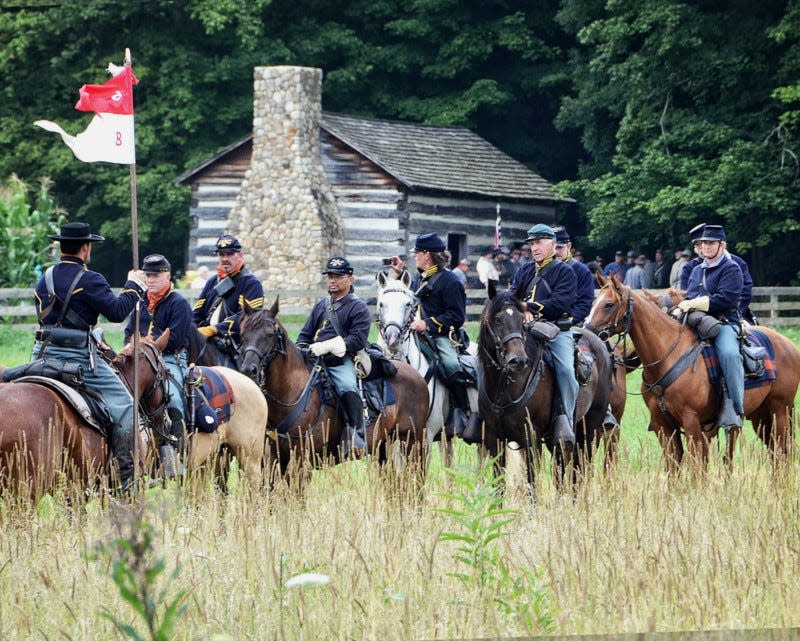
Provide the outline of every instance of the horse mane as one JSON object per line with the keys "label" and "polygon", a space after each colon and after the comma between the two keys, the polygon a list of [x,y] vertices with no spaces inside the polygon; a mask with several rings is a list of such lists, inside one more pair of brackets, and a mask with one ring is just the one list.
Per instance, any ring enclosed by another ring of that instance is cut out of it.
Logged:
{"label": "horse mane", "polygon": [[268,309],[265,307],[253,310],[243,315],[241,322],[241,332],[250,331],[256,331],[272,325],[276,326],[276,330],[282,329],[280,322],[274,314]]}

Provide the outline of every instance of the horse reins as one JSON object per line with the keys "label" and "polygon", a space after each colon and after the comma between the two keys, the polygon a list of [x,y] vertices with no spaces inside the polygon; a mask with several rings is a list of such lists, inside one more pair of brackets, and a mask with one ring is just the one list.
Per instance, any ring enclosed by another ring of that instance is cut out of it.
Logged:
{"label": "horse reins", "polygon": [[[154,372],[154,378],[150,385],[141,395],[139,400],[141,408],[146,419],[155,430],[163,421],[163,416],[167,410],[169,399],[165,364],[158,350],[148,343],[144,342],[141,345],[150,347],[141,352]],[[147,411],[146,402],[157,393],[160,387],[162,394],[162,400],[153,411]],[[125,375],[120,371],[119,367],[111,364],[128,391],[133,395],[134,391],[130,382]]]}

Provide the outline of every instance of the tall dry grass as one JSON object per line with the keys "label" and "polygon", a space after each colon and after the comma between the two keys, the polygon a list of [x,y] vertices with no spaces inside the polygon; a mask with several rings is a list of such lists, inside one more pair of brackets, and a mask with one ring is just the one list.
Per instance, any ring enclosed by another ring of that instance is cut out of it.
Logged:
{"label": "tall dry grass", "polygon": [[[240,484],[224,495],[212,482],[195,480],[186,486],[151,490],[130,507],[61,493],[32,507],[7,499],[0,514],[0,639],[94,639],[121,638],[103,612],[140,627],[133,609],[121,599],[110,574],[110,563],[89,559],[92,550],[117,538],[140,507],[157,534],[149,555],[163,559],[176,578],[162,581],[163,599],[188,589],[187,610],[175,626],[178,639],[417,639],[800,626],[800,499],[797,492],[798,462],[775,469],[761,446],[745,444],[733,473],[722,470],[716,452],[706,478],[666,477],[660,460],[647,449],[624,451],[617,471],[607,477],[598,472],[572,494],[555,491],[546,464],[535,485],[535,500],[515,485],[508,488],[502,510],[492,500],[491,483],[478,472],[472,448],[460,446],[455,466],[467,474],[451,476],[435,465],[422,491],[417,494],[400,478],[382,473],[370,461],[317,470],[303,495],[283,490],[250,492]],[[329,585],[286,588],[288,578],[308,571],[330,576]],[[497,539],[486,536],[494,523]]]}

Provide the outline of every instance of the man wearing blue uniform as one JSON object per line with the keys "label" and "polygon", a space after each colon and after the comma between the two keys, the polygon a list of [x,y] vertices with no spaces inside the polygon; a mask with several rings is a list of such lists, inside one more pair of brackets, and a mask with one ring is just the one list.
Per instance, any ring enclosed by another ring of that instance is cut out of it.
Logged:
{"label": "man wearing blue uniform", "polygon": [[[555,257],[574,269],[576,277],[576,298],[571,310],[571,314],[573,326],[581,326],[591,310],[595,293],[594,286],[595,278],[587,266],[573,257],[572,250],[572,244],[568,232],[564,226],[557,226],[552,228],[556,234]],[[611,410],[610,403],[603,424],[608,430],[620,426]]]}
{"label": "man wearing blue uniform", "polygon": [[740,325],[739,302],[742,290],[742,272],[726,250],[726,235],[722,225],[705,225],[698,240],[701,248],[702,263],[694,268],[690,276],[685,300],[678,304],[677,309],[685,313],[694,310],[705,312],[724,322],[714,342],[723,376],[723,402],[717,425],[727,430],[732,426],[741,428],[744,411],[744,372],[739,343]]}
{"label": "man wearing blue uniform", "polygon": [[216,242],[214,251],[219,257],[216,275],[208,280],[193,308],[193,316],[195,324],[206,339],[215,338],[220,349],[227,359],[225,365],[238,370],[240,361],[239,348],[239,328],[242,305],[245,300],[252,309],[260,309],[263,305],[263,289],[259,280],[245,268],[241,242],[231,235],[223,235]]}
{"label": "man wearing blue uniform", "polygon": [[[758,324],[749,306],[752,299],[752,295],[753,281],[747,263],[742,258],[737,255],[727,252],[729,257],[738,265],[742,273],[743,284],[739,307],[741,318],[751,324]],[[701,223],[690,230],[689,234],[691,243],[697,256],[685,264],[681,270],[680,283],[680,289],[686,291],[688,287],[689,278],[693,269],[703,261],[703,257],[700,253],[700,246],[699,239],[703,232],[705,227],[705,223]]]}
{"label": "man wearing blue uniform", "polygon": [[329,259],[323,274],[327,275],[329,297],[323,298],[316,303],[297,338],[296,344],[301,348],[307,348],[314,356],[322,358],[341,402],[346,424],[342,445],[344,455],[361,455],[366,449],[364,417],[364,409],[358,385],[354,360],[356,353],[366,347],[371,323],[371,315],[367,306],[353,291],[353,269],[346,257],[334,256]]}
{"label": "man wearing blue uniform", "polygon": [[413,331],[430,336],[435,347],[442,381],[449,390],[453,407],[453,432],[457,435],[462,435],[467,424],[470,407],[467,392],[467,382],[459,360],[458,351],[460,331],[466,319],[466,294],[455,275],[447,269],[448,259],[445,242],[435,232],[420,234],[415,241],[414,256],[417,272],[411,285],[420,302],[420,316],[411,323],[410,327]]}
{"label": "man wearing blue uniform", "polygon": [[134,449],[133,402],[130,393],[108,364],[96,355],[96,347],[91,332],[100,314],[112,322],[121,322],[130,314],[146,289],[141,271],[130,270],[122,292],[116,297],[103,275],[86,268],[91,258],[92,243],[103,241],[103,237],[92,234],[89,224],[81,222],[72,222],[62,226],[59,234],[48,237],[60,243],[61,259],[56,265],[48,269],[38,283],[35,292],[36,307],[40,326],[32,354],[33,358],[52,357],[62,360],[80,363],[84,369],[84,385],[102,395],[111,416],[110,448],[116,463],[121,490],[127,488],[134,478],[133,453]]}
{"label": "man wearing blue uniform", "polygon": [[574,371],[574,339],[570,329],[572,325],[571,312],[575,303],[577,282],[575,271],[555,256],[556,233],[548,225],[538,224],[529,229],[527,240],[531,245],[534,262],[523,266],[517,273],[510,287],[519,299],[526,302],[525,320],[543,319],[557,324],[560,330],[559,335],[549,343],[554,362],[555,374],[561,401],[561,411],[555,411],[554,432],[554,441],[575,444],[574,415],[579,386]]}
{"label": "man wearing blue uniform", "polygon": [[[142,266],[147,287],[147,304],[141,307],[139,317],[139,331],[141,335],[157,339],[169,328],[169,340],[163,352],[163,358],[169,373],[167,384],[169,397],[167,413],[171,422],[172,450],[168,451],[162,449],[162,463],[166,474],[172,477],[175,473],[175,451],[181,452],[185,430],[185,417],[183,385],[188,372],[187,357],[188,336],[192,326],[192,310],[187,300],[174,290],[171,280],[171,265],[163,255],[154,254],[144,258]],[[132,315],[125,330],[125,343],[129,342],[133,336],[135,319]]]}

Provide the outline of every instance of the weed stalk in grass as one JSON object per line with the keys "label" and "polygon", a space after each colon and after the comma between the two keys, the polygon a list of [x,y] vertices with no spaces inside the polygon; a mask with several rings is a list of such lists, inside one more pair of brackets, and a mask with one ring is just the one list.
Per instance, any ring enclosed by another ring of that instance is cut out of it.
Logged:
{"label": "weed stalk in grass", "polygon": [[553,620],[548,608],[549,590],[543,579],[544,571],[531,569],[508,563],[503,549],[499,545],[502,539],[508,536],[510,528],[518,518],[518,511],[503,508],[503,477],[494,473],[494,461],[486,461],[478,472],[448,468],[443,469],[453,482],[454,492],[444,495],[454,506],[436,510],[449,517],[455,529],[442,531],[440,541],[459,543],[454,559],[464,571],[449,573],[461,583],[467,593],[476,589],[484,607],[495,607],[503,617],[515,619],[528,630],[550,631]]}
{"label": "weed stalk in grass", "polygon": [[120,596],[144,623],[146,628],[146,636],[141,635],[136,627],[113,615],[106,609],[101,615],[112,622],[127,638],[136,641],[169,641],[174,638],[174,625],[187,608],[185,602],[189,590],[175,590],[175,585],[180,569],[179,564],[159,582],[159,577],[167,571],[166,559],[159,555],[154,544],[154,527],[145,520],[143,507],[118,513],[116,521],[122,535],[109,542],[99,542],[89,556],[90,560],[101,562],[110,569],[110,575],[117,587]]}

